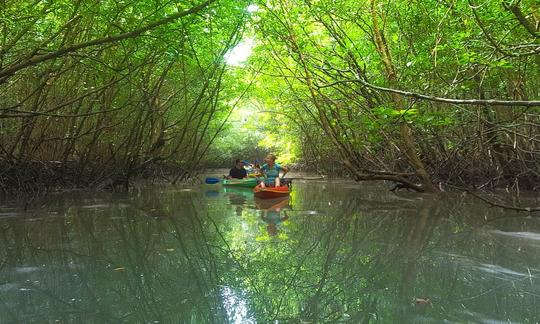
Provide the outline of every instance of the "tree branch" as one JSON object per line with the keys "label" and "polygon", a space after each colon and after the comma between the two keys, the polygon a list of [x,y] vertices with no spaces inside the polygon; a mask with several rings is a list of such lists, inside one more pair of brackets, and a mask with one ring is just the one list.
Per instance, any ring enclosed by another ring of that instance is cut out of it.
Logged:
{"label": "tree branch", "polygon": [[359,78],[355,79],[345,80],[338,81],[324,85],[318,85],[319,88],[324,88],[333,86],[342,83],[359,83],[369,88],[380,91],[392,93],[408,97],[437,102],[462,105],[477,105],[500,106],[511,106],[534,107],[540,106],[540,101],[516,101],[492,99],[483,100],[481,99],[453,99],[438,97],[407,91],[377,86],[369,83]]}
{"label": "tree branch", "polygon": [[519,1],[515,2],[511,1],[503,1],[503,6],[513,14],[519,22],[532,36],[536,38],[540,38],[540,32],[536,30],[535,26],[527,19],[521,10],[519,6]]}
{"label": "tree branch", "polygon": [[183,17],[200,11],[217,0],[207,0],[201,4],[184,11],[171,15],[163,19],[156,21],[138,29],[129,32],[85,42],[62,48],[50,53],[33,57],[24,62],[7,67],[0,71],[0,83],[5,82],[7,77],[25,68],[36,65],[42,62],[60,57],[64,55],[84,48],[116,42],[122,40],[136,37],[143,33],[169,23]]}
{"label": "tree branch", "polygon": [[501,204],[491,201],[480,196],[468,190],[465,191],[470,194],[476,198],[492,206],[511,210],[527,212],[538,212],[540,211],[540,207],[519,207]]}

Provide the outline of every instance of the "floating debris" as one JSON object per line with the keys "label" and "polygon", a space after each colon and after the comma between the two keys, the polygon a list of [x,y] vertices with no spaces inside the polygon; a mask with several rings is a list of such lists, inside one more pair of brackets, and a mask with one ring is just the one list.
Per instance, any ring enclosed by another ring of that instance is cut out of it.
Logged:
{"label": "floating debris", "polygon": [[412,299],[413,303],[413,307],[415,305],[431,305],[431,303],[430,299],[426,298],[414,298]]}

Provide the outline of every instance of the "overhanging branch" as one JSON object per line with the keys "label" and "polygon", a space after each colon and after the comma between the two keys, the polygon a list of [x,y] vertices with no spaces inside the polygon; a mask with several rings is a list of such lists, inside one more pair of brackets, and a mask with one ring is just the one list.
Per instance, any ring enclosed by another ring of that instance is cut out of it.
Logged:
{"label": "overhanging branch", "polygon": [[171,15],[165,18],[151,23],[145,26],[135,30],[117,35],[92,40],[85,42],[62,48],[50,53],[33,57],[23,62],[9,66],[2,70],[0,70],[0,83],[18,71],[28,67],[33,66],[45,61],[64,56],[69,53],[75,52],[81,49],[120,41],[125,39],[134,38],[146,32],[161,26],[172,22],[178,19],[191,14],[196,13],[203,9],[216,0],[207,0],[201,4],[184,11]]}
{"label": "overhanging branch", "polygon": [[324,85],[320,85],[317,87],[322,88],[331,87],[337,84],[344,83],[359,83],[366,87],[379,91],[392,93],[408,97],[437,102],[441,102],[450,104],[465,105],[476,105],[499,106],[509,106],[532,107],[540,107],[540,101],[519,101],[505,100],[489,99],[485,100],[479,99],[454,99],[438,97],[412,92],[378,86],[369,83],[364,80],[358,78],[356,79],[342,80]]}

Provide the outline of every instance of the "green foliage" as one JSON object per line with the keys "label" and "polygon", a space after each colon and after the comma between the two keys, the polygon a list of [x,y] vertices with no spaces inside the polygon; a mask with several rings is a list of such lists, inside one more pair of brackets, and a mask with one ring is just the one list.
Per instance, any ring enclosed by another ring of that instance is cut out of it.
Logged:
{"label": "green foliage", "polygon": [[242,89],[234,83],[223,58],[225,53],[237,44],[241,36],[246,16],[244,11],[249,1],[224,1],[201,8],[191,14],[158,26],[141,34],[115,42],[86,47],[63,55],[61,49],[126,33],[152,24],[164,18],[195,7],[203,1],[144,1],[134,0],[106,1],[10,1],[2,3],[0,13],[0,28],[4,36],[0,42],[0,72],[48,53],[57,53],[55,57],[16,71],[0,80],[2,146],[1,161],[52,161],[80,163],[80,170],[87,170],[88,164],[99,165],[98,173],[110,167],[126,174],[139,171],[151,161],[175,162],[188,169],[206,154],[209,146],[220,131],[232,108],[232,101]]}
{"label": "green foliage", "polygon": [[[366,88],[353,80],[361,78],[372,84],[447,98],[494,98],[510,100],[539,98],[540,80],[538,54],[530,53],[529,45],[538,41],[526,28],[509,6],[515,5],[533,25],[539,22],[538,7],[531,0],[502,5],[497,2],[476,2],[407,1],[377,2],[373,15],[370,1],[329,0],[313,1],[293,0],[288,1],[260,1],[252,25],[256,46],[245,72],[252,74],[263,67],[250,94],[261,104],[262,109],[275,111],[272,115],[277,121],[282,113],[292,122],[276,131],[272,123],[263,123],[269,133],[264,140],[266,145],[276,142],[278,138],[288,137],[299,149],[305,162],[322,165],[348,154],[350,159],[365,157],[367,161],[380,161],[374,168],[390,168],[402,153],[398,148],[403,139],[400,124],[406,122],[413,131],[414,140],[421,155],[433,157],[446,156],[447,152],[434,152],[433,143],[444,143],[436,148],[463,148],[462,141],[484,126],[486,115],[472,112],[481,107],[464,106],[458,109],[442,103],[412,100],[399,96]],[[374,39],[374,15],[377,20],[388,51],[389,62],[385,62],[385,55]],[[395,70],[395,80],[390,75],[389,65]],[[523,129],[529,136],[537,132]]]}
{"label": "green foliage", "polygon": [[[409,152],[440,158],[433,166],[445,159],[444,147],[460,147],[464,137],[474,136],[474,130],[487,132],[477,144],[489,141],[492,125],[505,125],[506,121],[518,120],[526,151],[538,151],[526,138],[533,138],[537,129],[522,126],[537,118],[534,111],[513,113],[498,112],[492,115],[483,107],[461,107],[459,112],[449,105],[436,102],[414,101],[408,97],[372,89],[361,84],[358,79],[380,86],[447,98],[494,98],[512,100],[532,100],[539,97],[540,79],[536,29],[540,20],[536,2],[532,0],[495,2],[393,1],[320,0],[220,1],[189,15],[120,41],[82,48],[35,64],[33,60],[67,47],[103,39],[138,29],[197,5],[191,1],[94,0],[80,2],[66,1],[24,0],[1,3],[0,22],[3,37],[0,41],[0,72],[24,62],[31,64],[0,80],[1,121],[2,161],[79,161],[83,170],[88,162],[104,162],[118,166],[128,173],[149,161],[160,160],[174,162],[183,168],[201,164],[216,165],[240,155],[260,160],[267,152],[275,152],[283,163],[306,163],[317,166],[334,165],[348,159],[358,163],[358,168],[392,169],[403,154],[403,145],[412,142]],[[256,46],[247,64],[239,67],[228,66],[223,58],[244,37],[254,38]],[[249,112],[251,117],[239,122],[239,112]],[[476,148],[470,147],[458,154],[463,158]],[[491,161],[490,150],[478,160]],[[431,151],[434,142],[441,143],[439,152]],[[414,138],[406,139],[405,123]],[[258,10],[248,12],[248,6],[257,4]]]}

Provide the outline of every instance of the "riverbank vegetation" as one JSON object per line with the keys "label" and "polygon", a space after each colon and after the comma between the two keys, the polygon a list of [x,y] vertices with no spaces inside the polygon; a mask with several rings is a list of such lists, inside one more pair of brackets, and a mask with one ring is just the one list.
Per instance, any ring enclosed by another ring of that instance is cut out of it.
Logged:
{"label": "riverbank vegetation", "polygon": [[[351,175],[355,180],[388,180],[401,187],[423,192],[436,192],[447,186],[483,188],[500,187],[516,190],[537,190],[540,177],[540,9],[534,0],[509,1],[399,1],[301,0],[173,2],[159,1],[23,1],[1,3],[0,98],[0,185],[4,190],[45,186],[93,186],[103,188],[125,187],[134,176],[162,177],[173,183],[190,179],[202,166],[218,166],[238,155],[256,157],[269,150],[276,152],[287,162],[295,162],[322,173]],[[241,66],[228,65],[225,56],[246,36],[255,39],[252,56]],[[241,126],[230,122],[240,108],[253,114],[239,115]]]}
{"label": "riverbank vegetation", "polygon": [[131,177],[148,174],[154,177],[162,164],[175,172],[169,172],[169,181],[175,182],[187,179],[202,159],[232,110],[231,102],[242,90],[223,60],[224,54],[237,44],[245,27],[247,3],[242,1],[207,1],[196,4],[190,1],[32,1],[2,2],[0,52],[0,185],[3,189],[18,188],[34,190],[43,186],[61,186],[126,187]]}
{"label": "riverbank vegetation", "polygon": [[538,190],[539,177],[540,57],[540,13],[538,4],[533,1],[402,1],[307,1],[268,1],[260,5],[255,22],[259,45],[255,50],[255,59],[266,62],[261,84],[267,97],[273,98],[275,114],[285,114],[292,122],[282,129],[301,142],[303,158],[325,172],[339,163],[357,180],[390,180],[402,187],[431,192],[440,190],[438,184],[480,187],[501,186],[516,189]]}

